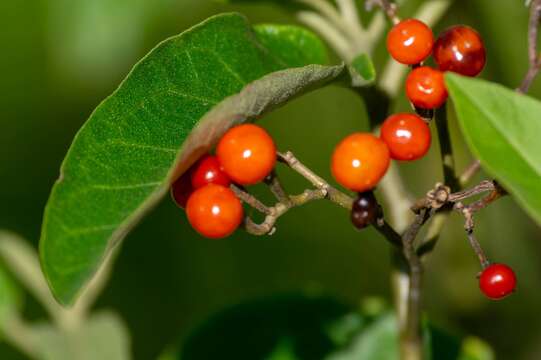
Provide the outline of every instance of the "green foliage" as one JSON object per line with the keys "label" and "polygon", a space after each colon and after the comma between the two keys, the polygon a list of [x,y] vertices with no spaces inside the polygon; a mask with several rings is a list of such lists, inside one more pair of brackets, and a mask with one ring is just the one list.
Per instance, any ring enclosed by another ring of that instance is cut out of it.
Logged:
{"label": "green foliage", "polygon": [[350,65],[359,77],[353,77],[355,87],[356,86],[366,86],[374,83],[376,79],[376,71],[373,63],[369,55],[363,53],[355,57]]}
{"label": "green foliage", "polygon": [[291,295],[260,300],[238,305],[225,310],[212,317],[191,335],[183,346],[179,359],[186,360],[211,359],[244,359],[248,360],[263,359],[321,359],[332,352],[336,347],[331,334],[331,329],[336,327],[338,323],[344,320],[349,311],[348,307],[328,298]]}
{"label": "green foliage", "polygon": [[[316,296],[292,295],[248,302],[226,309],[209,319],[186,340],[178,358],[183,360],[223,358],[240,359],[292,360],[315,359],[340,360],[394,360],[399,358],[399,346],[397,326],[394,315],[381,307],[376,314],[366,308],[356,310],[328,298]],[[490,360],[491,349],[483,342],[476,338],[466,338],[462,344],[460,340],[430,325],[426,325],[424,330],[426,342],[426,358],[438,360]]]}
{"label": "green foliage", "polygon": [[63,331],[49,324],[36,325],[32,327],[31,335],[36,345],[35,351],[39,360],[94,360],[98,359],[117,360],[127,360],[131,359],[130,340],[128,332],[124,324],[117,315],[107,312],[102,312],[90,316],[85,322],[72,331]]}
{"label": "green foliage", "polygon": [[[213,147],[220,136],[231,126],[242,121],[251,120],[297,95],[327,83],[342,74],[343,66],[328,67],[320,65],[300,66],[324,61],[323,45],[308,31],[286,26],[262,26],[254,33],[244,17],[237,14],[226,14],[213,17],[197,26],[160,44],[137,65],[115,93],[100,105],[77,135],[62,166],[60,178],[54,186],[46,208],[40,244],[40,252],[43,269],[53,293],[62,304],[71,303],[108,254],[140,219],[166,194],[171,183],[203,153]],[[281,71],[290,67],[298,68]]]}
{"label": "green foliage", "polygon": [[537,222],[541,225],[541,143],[538,138],[541,133],[541,122],[539,116],[541,112],[541,102],[528,96],[523,95],[499,85],[482,80],[463,77],[448,73],[446,80],[450,95],[454,103],[458,119],[468,144],[475,155],[481,161],[482,167],[499,181]]}

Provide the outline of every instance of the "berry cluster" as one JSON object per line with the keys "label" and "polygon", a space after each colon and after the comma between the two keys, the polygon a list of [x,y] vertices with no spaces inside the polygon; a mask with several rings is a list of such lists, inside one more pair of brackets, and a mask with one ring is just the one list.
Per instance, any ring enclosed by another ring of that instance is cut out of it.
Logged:
{"label": "berry cluster", "polygon": [[[243,221],[244,211],[240,200],[231,189],[232,183],[240,187],[255,184],[266,178],[274,168],[277,158],[277,151],[273,140],[265,130],[253,124],[244,124],[232,128],[225,133],[216,147],[216,156],[208,154],[200,159],[181,177],[172,186],[171,193],[178,206],[185,208],[189,222],[198,233],[209,238],[223,238],[234,232]],[[359,194],[352,204],[351,220],[355,227],[362,229],[382,218],[382,213],[373,191],[388,169],[391,159],[401,161],[413,161],[421,158],[428,152],[431,142],[431,134],[426,117],[408,113],[399,113],[390,116],[383,122],[379,137],[369,133],[357,132],[346,137],[336,147],[331,158],[331,173],[339,184]],[[428,114],[445,103],[448,96],[442,72],[451,71],[472,77],[480,73],[485,63],[485,50],[480,36],[472,29],[466,26],[455,26],[445,31],[435,41],[430,28],[419,20],[410,19],[399,22],[391,29],[387,38],[387,47],[391,56],[397,61],[413,67],[406,81],[406,95],[419,114]],[[493,264],[485,267],[479,278],[480,289],[491,299],[500,299],[514,291],[516,280],[514,273],[507,265]],[[439,69],[422,65],[431,53]]]}
{"label": "berry cluster", "polygon": [[[480,36],[472,29],[466,26],[456,26],[446,30],[435,42],[431,29],[421,21],[414,19],[407,19],[396,24],[389,32],[387,38],[387,47],[391,56],[397,61],[413,68],[406,81],[406,93],[414,108],[428,110],[437,108],[444,104],[448,96],[444,81],[443,71],[452,71],[471,76],[477,75],[484,67],[485,59],[485,50]],[[385,120],[381,128],[380,138],[368,133],[355,133],[342,140],[335,149],[332,159],[332,174],[342,186],[357,192],[365,192],[374,188],[384,175],[391,159],[406,161],[416,160],[424,156],[430,148],[431,136],[428,124],[417,114],[400,113],[392,115]],[[439,70],[421,64],[433,53]]]}
{"label": "berry cluster", "polygon": [[[387,47],[390,54],[396,61],[411,66],[412,70],[406,80],[406,94],[412,105],[419,114],[427,114],[440,107],[446,102],[448,95],[444,80],[444,71],[451,71],[467,76],[476,76],[482,71],[486,60],[485,48],[479,34],[469,27],[461,25],[452,27],[444,31],[435,41],[431,30],[427,25],[417,19],[407,19],[396,24],[390,31],[387,38]],[[379,138],[369,133],[355,133],[346,137],[336,146],[332,158],[331,169],[334,177],[342,186],[359,193],[352,206],[351,221],[356,228],[362,229],[376,221],[381,215],[381,209],[372,191],[385,174],[389,166],[390,160],[409,161],[420,159],[428,152],[431,142],[431,133],[427,122],[417,114],[399,113],[388,117],[382,124]],[[502,264],[493,264],[485,267],[479,278],[480,289],[490,299],[501,299],[514,291],[516,284],[516,278],[511,268]],[[422,64],[432,54],[438,69]]]}
{"label": "berry cluster", "polygon": [[181,177],[174,183],[171,189],[172,196],[178,206],[186,209],[187,216],[190,223],[197,232],[206,237],[216,239],[228,236],[234,232],[242,222],[244,212],[241,202],[230,188],[231,183],[242,185],[253,185],[263,180],[272,170],[276,162],[276,149],[273,139],[263,128],[252,124],[244,124],[230,129],[224,135],[219,142],[216,149],[216,156],[206,154]]}

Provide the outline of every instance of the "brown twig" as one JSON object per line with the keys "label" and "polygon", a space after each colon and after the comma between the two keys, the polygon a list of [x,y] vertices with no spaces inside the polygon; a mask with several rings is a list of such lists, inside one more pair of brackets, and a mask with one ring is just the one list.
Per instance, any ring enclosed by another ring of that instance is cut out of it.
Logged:
{"label": "brown twig", "polygon": [[397,12],[398,8],[397,8],[396,4],[388,0],[368,0],[365,2],[367,10],[371,10],[374,6],[380,7],[392,23],[396,24],[400,22],[400,18],[398,16]]}
{"label": "brown twig", "polygon": [[271,191],[279,202],[285,203],[287,204],[290,200],[279,179],[277,175],[275,170],[273,170],[269,176],[265,179],[265,183],[268,185]]}
{"label": "brown twig", "polygon": [[530,16],[528,28],[528,46],[529,68],[522,82],[517,91],[521,93],[526,93],[541,69],[541,53],[538,53],[538,49],[537,45],[538,39],[538,29],[541,17],[541,0],[533,0],[530,5]]}
{"label": "brown twig", "polygon": [[474,220],[473,218],[475,210],[471,206],[464,206],[460,201],[453,207],[457,210],[462,213],[465,219],[465,223],[464,227],[471,247],[476,254],[479,260],[480,264],[483,269],[487,267],[490,263],[480,244],[477,240],[474,235]]}
{"label": "brown twig", "polygon": [[230,188],[240,200],[246,203],[258,211],[262,213],[267,215],[271,214],[271,209],[265,205],[263,203],[239,186],[231,183]]}
{"label": "brown twig", "polygon": [[404,344],[402,348],[402,358],[407,359],[421,359],[423,345],[421,331],[421,302],[422,280],[423,267],[414,245],[415,240],[424,223],[435,213],[433,210],[423,209],[415,218],[411,225],[408,227],[402,236],[403,254],[407,261],[410,278],[406,323],[401,332],[401,337]]}

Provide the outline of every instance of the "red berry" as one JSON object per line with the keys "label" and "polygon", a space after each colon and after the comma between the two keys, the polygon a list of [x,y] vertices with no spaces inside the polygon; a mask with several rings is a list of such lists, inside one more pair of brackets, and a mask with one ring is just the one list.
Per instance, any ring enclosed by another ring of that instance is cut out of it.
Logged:
{"label": "red berry", "polygon": [[479,285],[482,292],[489,298],[494,300],[498,300],[503,298],[515,291],[517,281],[515,274],[511,268],[504,264],[492,264],[483,270],[479,279]]}
{"label": "red berry", "polygon": [[193,170],[191,176],[191,182],[194,189],[197,189],[211,183],[221,185],[227,187],[229,186],[231,182],[227,174],[223,171],[219,161],[216,156],[209,155],[205,155],[193,166]]}
{"label": "red berry", "polygon": [[408,19],[402,21],[394,26],[389,32],[387,36],[387,48],[391,56],[397,61],[403,64],[412,65],[420,63],[428,57],[432,51],[434,40],[431,29],[427,25],[420,21],[415,19]]}
{"label": "red berry", "polygon": [[242,222],[243,214],[243,208],[241,202],[229,188],[219,185],[213,184],[209,184],[194,191],[187,202],[186,211],[188,219],[192,227],[200,234],[208,238],[216,239],[228,236],[234,232]]}
{"label": "red berry", "polygon": [[194,189],[192,186],[190,178],[191,172],[189,171],[185,173],[179,178],[175,181],[171,187],[170,191],[172,199],[173,199],[177,206],[181,208],[185,208],[189,197],[193,193]]}
{"label": "red berry", "polygon": [[426,66],[422,66],[411,71],[406,80],[406,93],[411,103],[417,107],[424,109],[434,109],[440,107],[447,99],[448,95],[444,80],[443,73],[439,71]]}
{"label": "red berry", "polygon": [[396,160],[400,160],[409,161],[416,160],[424,156],[429,150],[431,142],[431,134],[428,125],[417,115],[406,113],[400,113],[388,117],[384,122],[381,128],[381,138],[387,145],[389,149],[391,157]]}
{"label": "red berry", "polygon": [[230,129],[222,138],[217,147],[217,155],[225,173],[235,182],[242,185],[249,185],[257,183],[264,179],[274,168],[276,161],[276,147],[272,138],[263,128],[252,124],[245,124]]}
{"label": "red berry", "polygon": [[467,26],[459,25],[450,28],[443,32],[438,38],[434,46],[433,56],[441,71],[450,71],[469,76],[475,76],[481,72],[484,67],[486,60],[486,51],[482,40],[479,34],[473,29]]}
{"label": "red berry", "polygon": [[362,192],[374,188],[387,171],[390,161],[389,150],[383,141],[369,133],[354,133],[342,140],[336,147],[332,156],[331,165],[331,170],[336,181],[346,188],[355,191]]}

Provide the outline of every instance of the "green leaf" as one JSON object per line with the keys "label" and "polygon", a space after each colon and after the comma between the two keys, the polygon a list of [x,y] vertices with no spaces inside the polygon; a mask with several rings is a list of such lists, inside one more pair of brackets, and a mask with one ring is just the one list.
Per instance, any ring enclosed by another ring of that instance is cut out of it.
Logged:
{"label": "green leaf", "polygon": [[130,353],[131,341],[126,327],[119,317],[113,313],[107,312],[102,312],[90,316],[85,322],[68,332],[60,330],[55,326],[48,324],[35,325],[31,329],[32,339],[35,345],[35,351],[39,359],[44,360],[94,360],[98,359],[117,360],[128,360],[132,358]]}
{"label": "green leaf", "polygon": [[525,95],[520,94],[497,84],[478,79],[463,77],[453,74],[447,74],[446,79],[447,86],[454,104],[459,122],[463,133],[473,153],[481,161],[482,167],[505,187],[534,220],[541,224],[541,143],[538,138],[541,133],[541,102]]}
{"label": "green leaf", "polygon": [[[285,70],[290,67],[321,60],[322,45],[309,32],[280,27],[274,40],[267,27],[255,33],[242,15],[225,14],[213,17],[187,31],[160,44],[138,63],[116,92],[99,106],[77,135],[62,165],[60,177],[53,189],[46,207],[40,243],[40,256],[44,272],[54,295],[63,304],[71,303],[111,251],[137,223],[168,191],[170,184],[202,154],[212,148],[220,137],[229,127],[247,120],[252,120],[297,95],[328,83],[345,71],[343,66],[312,65]],[[295,41],[300,42],[296,54],[289,53]],[[270,44],[268,49],[262,43]]]}
{"label": "green leaf", "polygon": [[231,307],[222,311],[209,319],[189,337],[185,343],[179,356],[181,360],[218,359],[281,359],[322,359],[337,346],[328,330],[337,326],[348,314],[349,308],[327,297],[319,297],[299,295],[290,295],[258,300]]}
{"label": "green leaf", "polygon": [[495,355],[493,350],[487,343],[476,337],[468,337],[464,339],[462,344],[460,356],[459,356],[458,360],[495,360]]}
{"label": "green leaf", "polygon": [[350,66],[355,72],[357,76],[353,76],[353,86],[366,86],[371,84],[375,81],[376,77],[376,71],[373,63],[369,55],[363,53],[355,57],[352,62]]}

